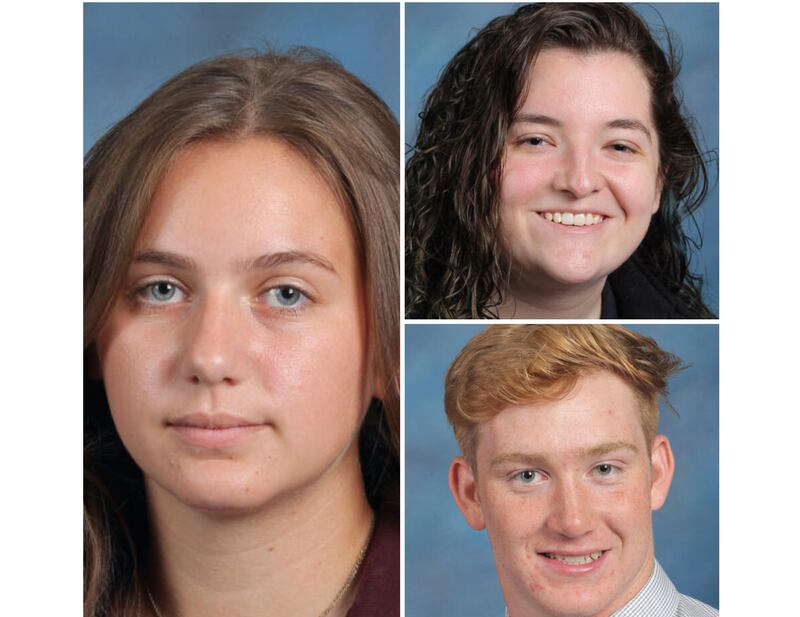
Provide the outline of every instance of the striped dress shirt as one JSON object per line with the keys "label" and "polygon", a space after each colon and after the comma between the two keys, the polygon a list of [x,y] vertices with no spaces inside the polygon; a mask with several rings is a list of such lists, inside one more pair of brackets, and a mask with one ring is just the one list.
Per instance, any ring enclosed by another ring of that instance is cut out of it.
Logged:
{"label": "striped dress shirt", "polygon": [[[614,613],[611,617],[717,617],[720,613],[715,609],[691,597],[680,594],[656,560],[653,573],[639,593],[623,607]],[[510,617],[506,607],[505,616]]]}

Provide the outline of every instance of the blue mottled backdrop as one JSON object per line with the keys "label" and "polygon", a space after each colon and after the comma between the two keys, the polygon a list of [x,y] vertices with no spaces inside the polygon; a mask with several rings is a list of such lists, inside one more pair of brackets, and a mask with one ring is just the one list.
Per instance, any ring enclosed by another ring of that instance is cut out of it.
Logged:
{"label": "blue mottled backdrop", "polygon": [[[460,454],[443,409],[443,378],[451,361],[468,340],[486,326],[480,325],[407,324],[405,334],[405,411],[406,617],[437,617],[444,614],[462,617],[502,617],[503,604],[487,534],[470,529],[452,499],[447,486],[447,470],[452,457]],[[719,398],[718,325],[703,325],[637,325],[630,328],[655,339],[662,348],[678,355],[691,367],[673,377],[670,383],[670,400],[678,415],[663,407],[659,431],[670,438],[676,460],[675,477],[665,506],[654,514],[655,554],[679,590],[718,608],[719,538]]]}
{"label": "blue mottled backdrop", "polygon": [[248,49],[283,49],[299,45],[316,47],[332,55],[376,92],[399,118],[399,74],[400,12],[398,3],[220,4],[215,3],[157,4],[122,4],[88,3],[84,5],[84,152],[88,149],[102,134],[171,76],[197,62],[217,55]]}
{"label": "blue mottled backdrop", "polygon": [[[426,94],[435,83],[441,71],[457,51],[494,17],[513,12],[520,5],[509,3],[407,3],[405,9],[406,64],[405,69],[405,144],[413,147],[418,126],[418,116]],[[665,26],[677,36],[683,51],[683,60],[679,83],[688,115],[694,119],[701,138],[701,150],[718,152],[719,136],[719,5],[715,3],[671,3],[643,4],[633,3],[634,7],[656,32]],[[692,258],[691,270],[705,277],[704,300],[715,313],[719,314],[719,200],[716,165],[711,165],[711,188],[705,203],[696,214],[697,224],[702,236],[703,246]],[[690,236],[696,239],[698,235],[694,224],[688,222],[686,229]]]}

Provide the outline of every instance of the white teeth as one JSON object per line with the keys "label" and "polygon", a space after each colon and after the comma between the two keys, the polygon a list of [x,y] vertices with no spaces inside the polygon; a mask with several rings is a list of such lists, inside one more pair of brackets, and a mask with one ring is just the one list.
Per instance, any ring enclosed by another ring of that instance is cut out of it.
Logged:
{"label": "white teeth", "polygon": [[603,221],[604,217],[601,215],[590,213],[554,212],[545,212],[541,215],[548,221],[570,226],[588,226],[597,224]]}
{"label": "white teeth", "polygon": [[543,553],[546,557],[557,560],[570,565],[578,565],[591,563],[602,555],[602,551],[598,551],[582,556],[565,556],[548,553]]}

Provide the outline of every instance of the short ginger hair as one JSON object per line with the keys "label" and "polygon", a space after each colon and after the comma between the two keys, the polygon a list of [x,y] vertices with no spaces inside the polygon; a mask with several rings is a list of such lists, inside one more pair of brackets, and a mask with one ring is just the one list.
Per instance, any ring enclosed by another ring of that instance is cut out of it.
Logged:
{"label": "short ginger hair", "polygon": [[649,452],[656,434],[659,416],[658,399],[667,397],[667,379],[683,365],[678,357],[661,349],[653,339],[616,325],[574,325],[549,324],[545,325],[492,325],[471,339],[454,360],[445,376],[445,411],[464,456],[474,470],[479,426],[510,406],[557,400],[569,394],[579,378],[599,370],[609,371],[624,380],[640,399],[640,420]]}

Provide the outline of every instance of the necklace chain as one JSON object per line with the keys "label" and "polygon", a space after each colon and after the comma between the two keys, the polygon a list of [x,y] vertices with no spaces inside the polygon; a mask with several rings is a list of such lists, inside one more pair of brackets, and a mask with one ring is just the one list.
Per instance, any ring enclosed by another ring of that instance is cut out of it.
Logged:
{"label": "necklace chain", "polygon": [[[357,577],[366,554],[374,532],[375,526],[375,514],[373,513],[371,520],[370,529],[365,542],[360,551],[356,561],[352,568],[349,576],[332,601],[322,613],[318,617],[326,617],[336,606],[350,589],[353,583]],[[145,582],[144,589],[150,604],[157,617],[164,617],[160,611],[148,585]]]}

